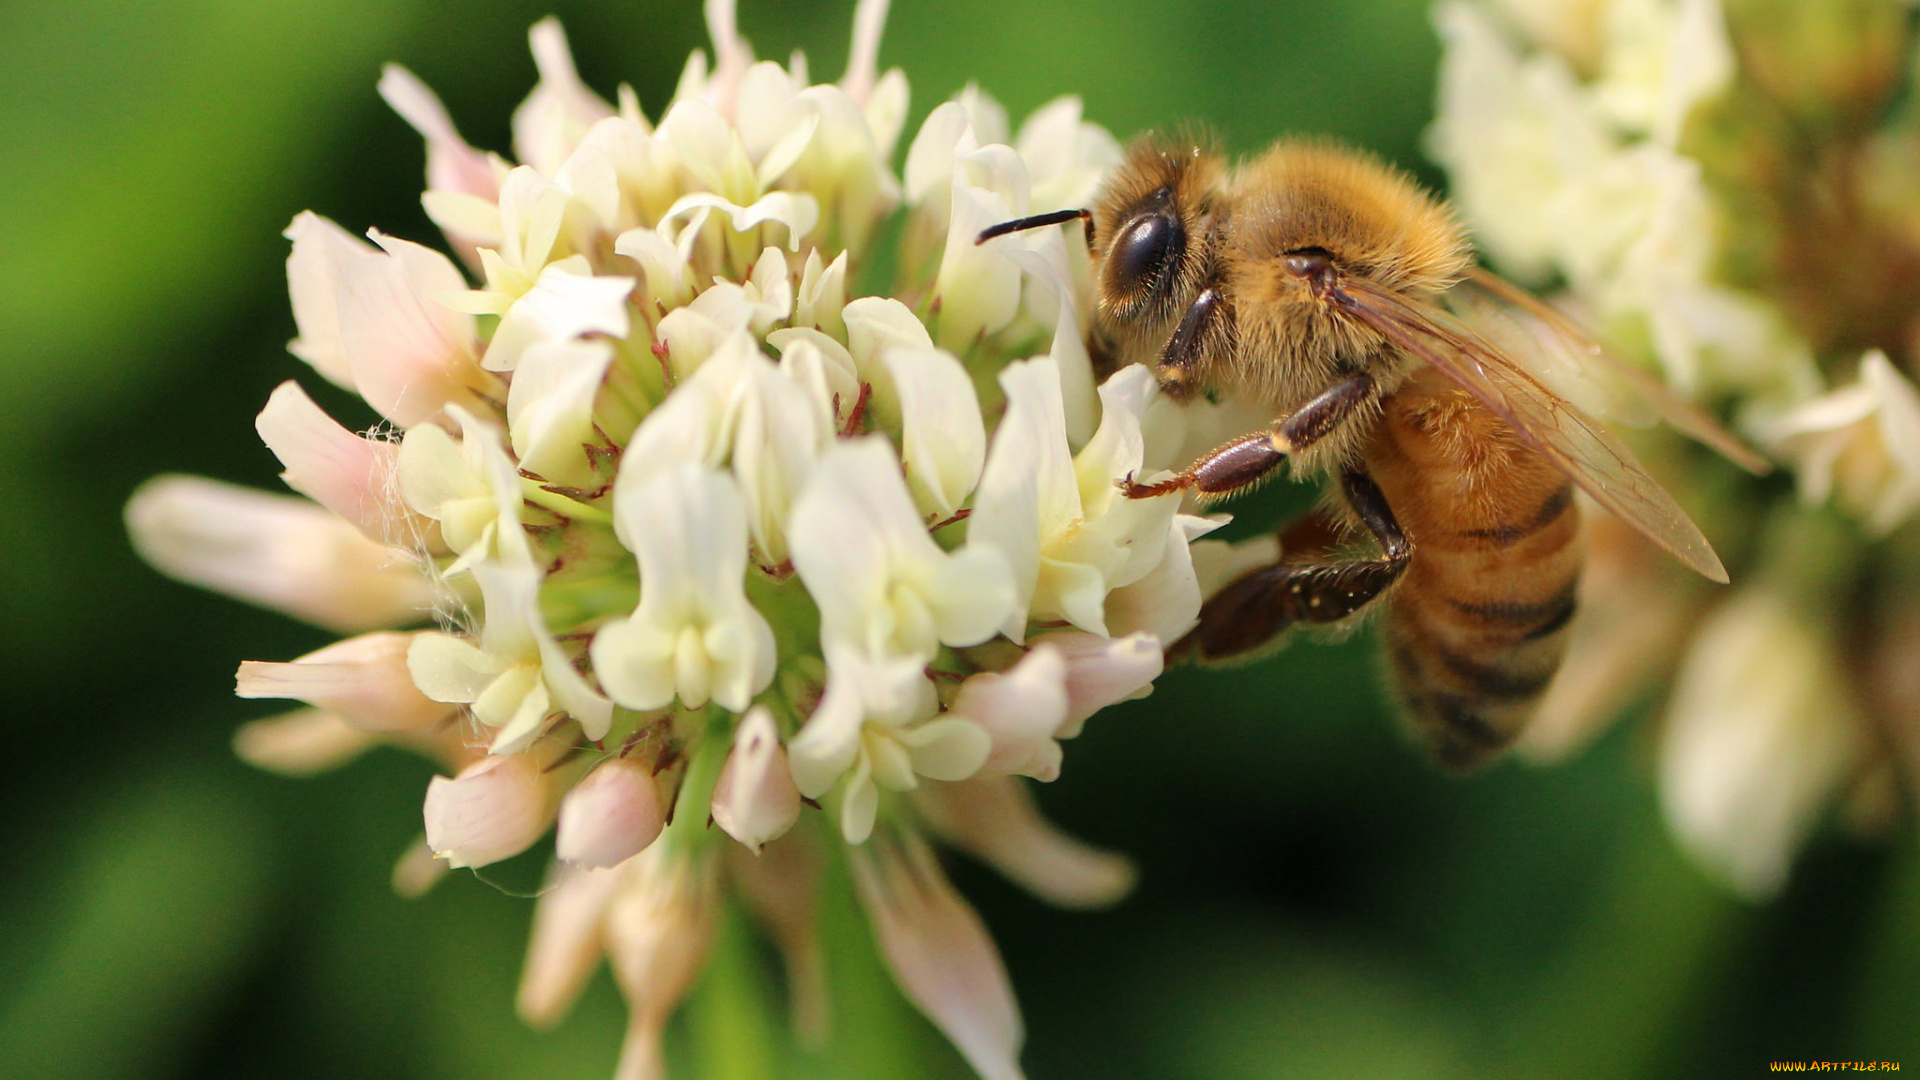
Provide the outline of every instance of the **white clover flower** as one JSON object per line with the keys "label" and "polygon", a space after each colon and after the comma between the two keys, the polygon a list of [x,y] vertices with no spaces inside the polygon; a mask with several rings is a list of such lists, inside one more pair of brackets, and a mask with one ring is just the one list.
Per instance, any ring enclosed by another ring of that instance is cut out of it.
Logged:
{"label": "white clover flower", "polygon": [[1862,358],[1855,382],[1803,402],[1784,414],[1749,425],[1795,465],[1801,495],[1808,504],[1819,505],[1832,497],[1862,519],[1873,533],[1883,536],[1911,517],[1920,500],[1920,391],[1892,365],[1884,353],[1876,350]]}
{"label": "white clover flower", "polygon": [[[540,82],[512,118],[514,161],[470,147],[433,93],[402,68],[385,69],[379,91],[427,141],[427,212],[456,258],[374,231],[369,244],[310,212],[293,220],[287,277],[300,337],[289,348],[324,378],[365,398],[392,425],[362,436],[335,424],[293,383],[276,390],[257,426],[303,501],[178,477],[154,481],[127,508],[140,550],[169,573],[357,636],[290,662],[242,664],[238,691],[308,706],[244,728],[238,749],[265,768],[313,772],[384,741],[425,753],[451,775],[432,780],[423,807],[424,845],[401,860],[394,881],[417,893],[439,865],[480,866],[521,853],[557,824],[557,863],[538,912],[518,1005],[530,1023],[555,1023],[604,954],[632,1010],[621,1076],[658,1076],[662,1027],[702,965],[727,886],[738,892],[787,958],[800,1027],[822,1033],[826,977],[813,900],[826,874],[852,876],[902,986],[986,1076],[1018,1076],[1019,1016],[990,939],[927,854],[923,831],[981,855],[1047,899],[1079,907],[1113,901],[1133,880],[1123,861],[1067,841],[1038,818],[1018,776],[1051,781],[1092,713],[1152,689],[1167,644],[1192,626],[1204,591],[1188,545],[1216,522],[1179,513],[1179,497],[1126,501],[1114,482],[1182,464],[1180,447],[1201,438],[1140,367],[1096,385],[1087,344],[1086,246],[1059,230],[975,245],[978,230],[1017,213],[1085,203],[1120,155],[1116,141],[1062,97],[1012,131],[1004,110],[974,87],[938,108],[896,161],[908,97],[905,76],[877,67],[885,0],[861,0],[848,70],[836,84],[812,84],[804,63],[755,62],[727,0],[707,0],[714,55],[693,57],[655,125],[624,86],[608,101],[582,82],[555,20],[530,31]],[[886,217],[905,205],[898,258],[875,260]],[[878,295],[856,295],[855,268],[898,265]]]}
{"label": "white clover flower", "polygon": [[636,552],[641,580],[639,606],[630,618],[607,621],[595,636],[591,654],[595,670],[613,699],[637,711],[661,708],[678,699],[684,708],[697,709],[711,701],[738,713],[773,679],[775,641],[765,619],[748,601],[742,587],[748,543],[744,506],[727,475],[685,464],[616,491],[615,522],[623,542]]}

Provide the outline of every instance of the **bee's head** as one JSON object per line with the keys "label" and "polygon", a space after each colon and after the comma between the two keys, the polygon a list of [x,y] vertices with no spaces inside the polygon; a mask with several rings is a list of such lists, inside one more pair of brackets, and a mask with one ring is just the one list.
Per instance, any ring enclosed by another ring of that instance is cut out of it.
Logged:
{"label": "bee's head", "polygon": [[1220,158],[1195,138],[1164,139],[1149,137],[1132,144],[1124,161],[1107,180],[1090,211],[1059,211],[997,225],[981,234],[982,241],[1014,231],[1086,217],[1097,302],[1094,335],[1117,363],[1153,363],[1212,273],[1214,238],[1219,226],[1217,191],[1222,170]]}
{"label": "bee's head", "polygon": [[1094,213],[1096,280],[1102,329],[1123,346],[1137,336],[1159,346],[1201,287],[1209,266],[1214,192],[1219,172],[1218,158],[1192,141],[1146,139],[1135,144],[1097,198]]}

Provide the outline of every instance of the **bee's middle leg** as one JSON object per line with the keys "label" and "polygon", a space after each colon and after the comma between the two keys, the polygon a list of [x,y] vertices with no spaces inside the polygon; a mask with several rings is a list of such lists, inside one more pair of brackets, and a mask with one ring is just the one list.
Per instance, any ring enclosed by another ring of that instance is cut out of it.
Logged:
{"label": "bee's middle leg", "polygon": [[1374,400],[1377,385],[1370,375],[1361,373],[1343,379],[1310,400],[1268,430],[1237,438],[1208,452],[1183,471],[1166,481],[1150,484],[1135,483],[1131,475],[1118,483],[1128,498],[1148,498],[1191,487],[1204,496],[1222,496],[1252,486],[1271,474],[1291,455],[1307,449]]}
{"label": "bee's middle leg", "polygon": [[[1353,468],[1340,477],[1350,506],[1378,543],[1382,554],[1378,558],[1338,561],[1321,557],[1334,546],[1334,531],[1320,512],[1293,524],[1283,536],[1281,561],[1249,572],[1227,585],[1203,605],[1197,626],[1170,651],[1196,654],[1201,660],[1221,660],[1257,650],[1294,623],[1332,623],[1357,612],[1397,580],[1404,571],[1414,551],[1379,488],[1366,472]],[[1297,544],[1304,541],[1310,557],[1302,561]]]}

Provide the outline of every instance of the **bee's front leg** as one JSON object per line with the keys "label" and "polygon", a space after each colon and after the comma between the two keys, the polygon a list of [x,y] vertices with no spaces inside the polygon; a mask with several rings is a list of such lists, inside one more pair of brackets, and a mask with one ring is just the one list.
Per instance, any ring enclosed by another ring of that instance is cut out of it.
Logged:
{"label": "bee's front leg", "polygon": [[1369,403],[1377,392],[1373,377],[1362,372],[1334,384],[1266,431],[1240,437],[1213,449],[1171,479],[1151,484],[1136,483],[1130,475],[1117,483],[1128,498],[1147,498],[1191,488],[1208,497],[1224,496],[1258,483],[1281,465],[1290,454],[1307,449]]}
{"label": "bee's front leg", "polygon": [[1252,571],[1228,584],[1204,604],[1197,626],[1169,651],[1195,654],[1202,660],[1225,660],[1258,650],[1294,623],[1331,623],[1350,616],[1374,600],[1402,575],[1414,551],[1378,486],[1364,471],[1349,470],[1341,478],[1347,502],[1381,547],[1379,558],[1339,560],[1326,558],[1336,543],[1337,529],[1318,512],[1283,533],[1281,561]]}

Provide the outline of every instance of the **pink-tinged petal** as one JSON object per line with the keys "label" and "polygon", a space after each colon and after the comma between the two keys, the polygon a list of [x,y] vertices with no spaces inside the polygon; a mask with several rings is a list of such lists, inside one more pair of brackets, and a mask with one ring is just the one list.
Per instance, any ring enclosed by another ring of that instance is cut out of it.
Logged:
{"label": "pink-tinged petal", "polygon": [[348,724],[340,718],[317,709],[303,709],[295,712],[244,724],[236,731],[233,742],[236,755],[254,767],[292,777],[306,777],[336,768],[374,746],[376,739],[367,732]]}
{"label": "pink-tinged petal", "polygon": [[951,708],[951,715],[968,719],[985,729],[992,741],[992,750],[978,774],[984,776],[1026,775],[1047,782],[1059,776],[1062,753],[1055,736],[1068,716],[1067,663],[1062,652],[1043,643],[1033,648],[1009,671],[975,674],[963,682]]}
{"label": "pink-tinged petal", "polygon": [[282,235],[294,242],[287,263],[289,294],[299,335],[287,348],[330,381],[346,389],[354,389],[353,377],[341,349],[339,312],[337,307],[338,285],[343,266],[377,256],[377,249],[342,229],[332,221],[306,210],[295,217]]}
{"label": "pink-tinged petal", "polygon": [[518,1014],[527,1024],[544,1030],[557,1024],[569,1011],[590,978],[602,952],[606,909],[626,876],[626,869],[593,870],[557,862],[551,869],[535,910],[533,926],[516,1002]]}
{"label": "pink-tinged petal", "polygon": [[249,661],[241,664],[236,677],[236,695],[243,698],[283,698],[300,700],[334,714],[360,729],[375,732],[417,731],[434,726],[450,716],[448,705],[428,698],[417,687],[409,671],[408,652],[415,635],[395,632],[379,632],[342,641],[287,663]]}
{"label": "pink-tinged petal", "polygon": [[417,621],[434,611],[440,595],[407,553],[374,543],[342,519],[304,499],[268,494],[207,479],[165,474],[142,485],[130,499],[124,514],[135,549],[155,568],[179,580],[308,621],[337,632],[352,633]]}
{"label": "pink-tinged petal", "polygon": [[710,952],[719,905],[716,861],[669,851],[663,844],[643,853],[624,869],[625,880],[607,912],[606,945],[615,978],[629,1007],[629,1027],[615,1080],[658,1080],[662,1076],[661,1039],[667,1019],[693,983]]}
{"label": "pink-tinged petal", "polygon": [[391,874],[391,886],[396,894],[405,899],[418,899],[426,894],[447,877],[451,870],[445,861],[438,859],[422,835],[411,844],[396,861]]}
{"label": "pink-tinged petal", "polygon": [[1101,908],[1116,903],[1131,890],[1137,875],[1127,858],[1091,846],[1068,835],[1041,817],[1026,783],[1015,777],[979,778],[956,784],[927,784],[912,794],[913,803],[943,842],[987,862],[1007,878],[1057,907],[1078,909]]}
{"label": "pink-tinged petal", "polygon": [[753,53],[738,33],[735,0],[705,0],[703,7],[710,36],[715,48],[715,68],[713,78],[704,89],[704,98],[721,114],[731,120],[740,84],[753,62]]}
{"label": "pink-tinged petal", "polygon": [[914,834],[878,838],[871,849],[853,850],[850,856],[858,890],[881,951],[904,993],[949,1038],[983,1080],[1020,1080],[1019,1054],[1024,1038],[1023,1025],[1002,960],[975,911],[954,890],[924,842]]}
{"label": "pink-tinged petal", "polygon": [[1045,635],[1036,642],[1054,647],[1066,660],[1065,684],[1068,700],[1067,714],[1057,737],[1070,738],[1077,736],[1086,720],[1107,706],[1144,695],[1164,669],[1164,656],[1159,639],[1145,632],[1121,638],[1106,638],[1078,631]]}
{"label": "pink-tinged petal", "polygon": [[637,761],[616,758],[603,762],[576,785],[562,801],[559,814],[556,854],[559,859],[591,868],[610,868],[641,852],[658,837],[665,823],[660,795],[649,766]]}
{"label": "pink-tinged petal", "polygon": [[353,261],[342,268],[339,283],[340,345],[358,392],[379,412],[404,428],[435,418],[449,403],[484,412],[486,399],[503,397],[496,379],[478,367],[473,316],[450,309],[440,298],[465,293],[466,281],[446,256],[416,244],[374,232],[369,235],[386,251],[386,257]]}
{"label": "pink-tinged petal", "polygon": [[763,706],[751,708],[736,728],[734,744],[716,783],[711,800],[711,814],[715,825],[757,854],[766,843],[786,833],[797,821],[802,803],[771,715]]}
{"label": "pink-tinged petal", "polygon": [[355,435],[322,411],[296,382],[288,381],[277,387],[256,420],[256,432],[285,467],[281,477],[291,489],[307,496],[356,526],[371,539],[390,546],[414,548],[437,536],[431,522],[410,511],[400,499],[394,473],[399,444]]}
{"label": "pink-tinged petal", "polygon": [[612,107],[583,84],[576,69],[565,34],[557,18],[549,16],[531,27],[528,40],[541,78],[536,88],[512,116],[513,146],[520,160],[553,177],[596,122],[615,114]]}
{"label": "pink-tinged petal", "polygon": [[408,70],[396,64],[386,64],[376,89],[391,108],[427,141],[427,186],[430,190],[466,194],[490,201],[497,201],[499,189],[498,175],[489,156],[471,147],[460,135],[440,100],[429,88]]}
{"label": "pink-tinged petal", "polygon": [[453,778],[437,776],[430,781],[424,807],[425,830],[430,847],[453,868],[480,867],[521,853],[542,837],[553,820],[555,785],[539,757],[530,753],[489,757],[472,764]]}
{"label": "pink-tinged petal", "polygon": [[847,70],[838,84],[856,103],[864,105],[873,91],[876,79],[878,51],[889,7],[889,0],[859,0],[855,10],[852,44],[850,50]]}
{"label": "pink-tinged petal", "polygon": [[728,851],[726,866],[735,892],[781,953],[786,969],[791,1020],[801,1045],[815,1050],[825,1045],[830,1025],[830,1004],[826,970],[816,917],[819,888],[819,858],[810,833],[803,831],[785,836],[754,853],[738,849]]}

